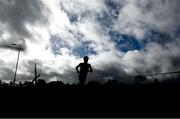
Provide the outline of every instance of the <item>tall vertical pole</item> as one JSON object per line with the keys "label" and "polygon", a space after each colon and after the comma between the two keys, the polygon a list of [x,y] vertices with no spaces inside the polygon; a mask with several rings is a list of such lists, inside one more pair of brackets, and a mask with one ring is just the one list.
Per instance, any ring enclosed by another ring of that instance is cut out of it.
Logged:
{"label": "tall vertical pole", "polygon": [[13,84],[13,86],[15,86],[16,76],[18,65],[20,53],[21,47],[21,46],[20,44],[18,48],[19,52],[18,50],[18,56],[16,65],[14,77]]}

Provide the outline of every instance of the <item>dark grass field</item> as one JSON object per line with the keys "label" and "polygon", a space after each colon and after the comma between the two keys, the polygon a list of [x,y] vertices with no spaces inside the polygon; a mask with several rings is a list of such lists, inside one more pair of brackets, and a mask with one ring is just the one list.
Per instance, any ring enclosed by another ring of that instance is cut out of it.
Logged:
{"label": "dark grass field", "polygon": [[123,84],[103,85],[94,83],[84,86],[72,85],[65,85],[61,87],[56,86],[36,87],[8,87],[0,89],[0,117],[37,117],[45,118],[48,117],[79,117],[103,117],[101,118],[110,117],[163,117],[180,117],[180,110],[179,112],[180,104],[180,92],[179,94],[180,85],[176,83],[172,84],[147,84],[131,85],[133,86]]}

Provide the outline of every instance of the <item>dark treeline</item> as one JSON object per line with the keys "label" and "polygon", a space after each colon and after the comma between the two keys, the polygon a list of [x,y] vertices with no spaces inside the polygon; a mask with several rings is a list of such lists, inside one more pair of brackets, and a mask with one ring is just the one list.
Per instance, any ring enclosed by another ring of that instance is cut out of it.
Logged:
{"label": "dark treeline", "polygon": [[[166,88],[170,90],[176,88],[178,88],[180,85],[180,81],[179,77],[174,78],[164,79],[163,81],[159,81],[157,78],[151,79],[152,81],[148,83],[149,82],[144,82],[147,80],[145,76],[139,75],[138,76],[132,77],[130,77],[134,79],[134,83],[128,84],[130,83],[123,83],[118,80],[108,80],[104,83],[101,83],[97,81],[88,81],[86,84],[82,85],[80,83],[78,84],[72,84],[66,83],[66,84],[62,81],[53,81],[47,82],[43,79],[38,79],[30,81],[19,82],[14,84],[11,80],[9,83],[1,81],[0,79],[0,90],[3,89],[34,89],[48,89],[55,88],[59,89],[68,88],[78,88],[76,89],[83,88],[99,88],[106,89],[104,88],[113,89],[128,89],[143,88],[147,89],[150,88],[158,90],[161,89],[166,89]],[[128,78],[127,80],[129,80]]]}
{"label": "dark treeline", "polygon": [[179,94],[180,84],[179,79],[171,79],[163,82],[159,82],[158,79],[151,83],[146,84],[141,82],[137,82],[137,76],[135,84],[124,84],[115,80],[109,80],[104,84],[94,81],[89,81],[86,85],[72,84],[65,84],[60,81],[54,81],[47,83],[44,80],[40,79],[35,83],[31,82],[27,82],[16,84],[14,87],[12,83],[5,83],[1,82],[0,87],[0,93],[1,97],[0,100],[1,104],[0,117],[59,117],[179,117],[180,115],[179,111],[180,103],[180,92]]}

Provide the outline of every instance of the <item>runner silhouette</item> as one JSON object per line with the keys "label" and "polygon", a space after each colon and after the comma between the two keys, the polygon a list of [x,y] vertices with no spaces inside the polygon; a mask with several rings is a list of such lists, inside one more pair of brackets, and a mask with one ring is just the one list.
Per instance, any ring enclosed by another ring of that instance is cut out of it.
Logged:
{"label": "runner silhouette", "polygon": [[[77,73],[79,73],[79,77],[80,85],[84,85],[87,77],[88,72],[93,72],[91,65],[88,63],[89,57],[86,56],[82,59],[84,59],[84,63],[80,63],[76,68]],[[80,72],[78,69],[80,66]]]}

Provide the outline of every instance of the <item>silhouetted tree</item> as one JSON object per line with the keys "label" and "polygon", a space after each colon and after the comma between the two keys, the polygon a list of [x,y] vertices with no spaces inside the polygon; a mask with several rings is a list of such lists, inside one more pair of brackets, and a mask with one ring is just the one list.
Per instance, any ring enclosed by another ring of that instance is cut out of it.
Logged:
{"label": "silhouetted tree", "polygon": [[44,79],[38,79],[36,85],[38,87],[45,87],[46,85],[46,83]]}
{"label": "silhouetted tree", "polygon": [[109,87],[118,87],[119,85],[119,84],[118,80],[108,80],[106,84],[105,85]]}
{"label": "silhouetted tree", "polygon": [[13,86],[13,82],[11,80],[10,83],[10,87]]}
{"label": "silhouetted tree", "polygon": [[146,77],[142,75],[138,75],[134,77],[134,81],[137,83],[139,83],[146,80]]}
{"label": "silhouetted tree", "polygon": [[48,85],[47,83],[48,87],[56,88],[60,87],[64,87],[66,85],[61,81],[56,81],[58,82],[54,81],[51,81],[53,82],[49,82]]}
{"label": "silhouetted tree", "polygon": [[89,87],[98,87],[103,86],[97,81],[89,81],[87,85]]}
{"label": "silhouetted tree", "polygon": [[22,82],[20,82],[19,85],[19,87],[22,87]]}

